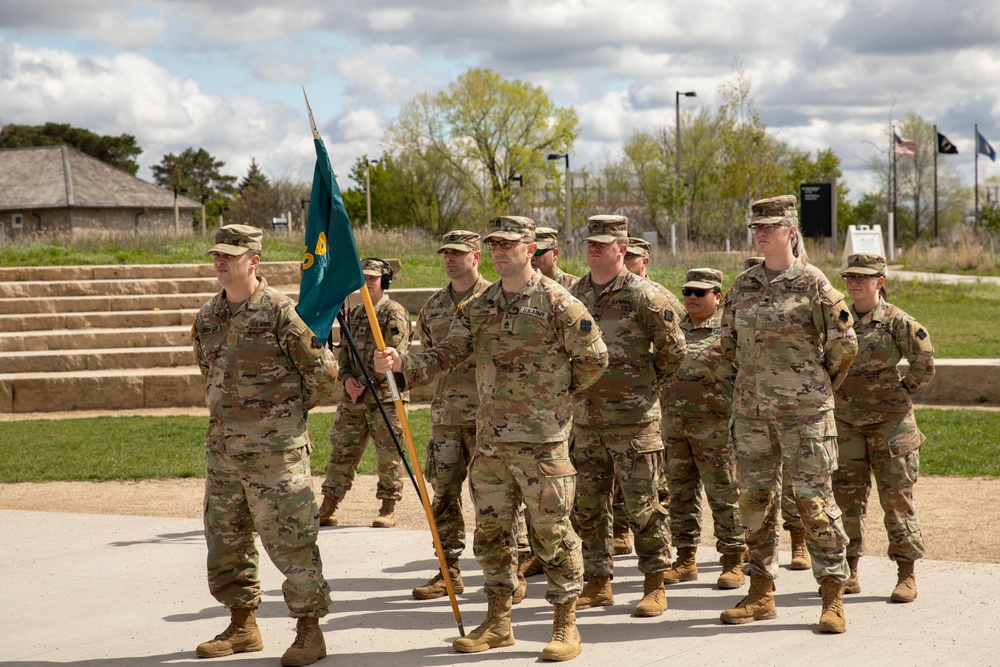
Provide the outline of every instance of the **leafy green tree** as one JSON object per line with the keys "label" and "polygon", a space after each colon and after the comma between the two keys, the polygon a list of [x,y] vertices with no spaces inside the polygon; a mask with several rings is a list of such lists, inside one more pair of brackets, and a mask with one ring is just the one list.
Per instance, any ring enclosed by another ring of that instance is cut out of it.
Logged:
{"label": "leafy green tree", "polygon": [[68,145],[84,153],[134,175],[138,172],[139,166],[135,159],[143,152],[133,135],[123,134],[117,136],[99,135],[89,130],[51,122],[38,126],[9,124],[0,129],[0,148],[15,148],[41,146]]}
{"label": "leafy green tree", "polygon": [[[229,202],[237,177],[221,173],[225,162],[214,157],[203,148],[196,149],[189,147],[178,155],[169,153],[163,157],[160,163],[151,167],[155,184],[168,189],[176,189],[195,201],[205,202],[207,223],[211,227],[217,225],[218,215]],[[195,212],[193,224],[200,228],[200,212]]]}
{"label": "leafy green tree", "polygon": [[460,211],[478,208],[480,218],[499,210],[506,210],[511,204],[511,184],[516,176],[529,177],[536,172],[556,172],[555,166],[546,162],[546,154],[569,152],[577,135],[577,118],[574,109],[557,107],[542,88],[519,80],[509,81],[490,69],[470,69],[437,95],[422,93],[402,108],[398,119],[389,129],[384,140],[392,152],[409,164],[409,173],[420,176],[420,181],[438,188],[435,193],[439,215],[455,204]]}

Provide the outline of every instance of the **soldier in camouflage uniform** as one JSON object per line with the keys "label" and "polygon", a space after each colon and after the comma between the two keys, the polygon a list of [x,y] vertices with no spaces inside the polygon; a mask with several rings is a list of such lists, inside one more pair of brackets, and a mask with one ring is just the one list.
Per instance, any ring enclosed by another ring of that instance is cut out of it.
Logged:
{"label": "soldier in camouflage uniform", "polygon": [[[811,569],[811,561],[806,544],[805,531],[795,503],[794,495],[791,478],[787,470],[783,466],[782,473],[782,482],[780,502],[780,508],[784,530],[789,532],[791,543],[791,559],[788,569],[797,570],[806,570]],[[764,257],[755,256],[746,259],[743,266],[744,271],[764,262]]]}
{"label": "soldier in camouflage uniform", "polygon": [[579,278],[573,275],[565,273],[558,267],[557,262],[560,251],[558,245],[558,231],[553,228],[539,226],[536,230],[536,238],[537,249],[531,260],[531,265],[545,276],[555,281],[565,288],[570,289]]}
{"label": "soldier in camouflage uniform", "polygon": [[580,279],[571,291],[589,310],[602,330],[609,354],[608,370],[591,386],[575,395],[571,455],[578,472],[577,517],[584,550],[585,585],[577,606],[583,608],[614,604],[610,581],[614,572],[611,504],[614,487],[620,488],[635,542],[639,568],[645,575],[643,598],[634,609],[637,617],[659,616],[667,607],[662,575],[670,566],[670,539],[666,509],[660,504],[656,487],[663,460],[659,393],[684,360],[685,344],[677,313],[652,284],[624,267],[628,220],[624,216],[600,215],[589,218],[586,255],[591,271]]}
{"label": "soldier in camouflage uniform", "polygon": [[697,580],[696,550],[700,542],[703,488],[712,512],[717,551],[722,555],[722,572],[717,581],[719,588],[734,589],[743,585],[744,577],[741,567],[745,559],[745,536],[738,512],[739,490],[727,426],[732,398],[733,377],[730,364],[721,364],[721,297],[723,272],[710,268],[689,269],[682,291],[687,311],[680,324],[686,339],[687,355],[677,374],[667,386],[663,398],[663,434],[666,464],[671,492],[669,506],[671,535],[678,552],[677,560],[663,576],[666,584]]}
{"label": "soldier in camouflage uniform", "polygon": [[530,542],[536,556],[542,561],[548,582],[546,599],[556,607],[552,641],[542,650],[542,660],[567,660],[579,654],[583,647],[574,618],[583,569],[580,541],[569,520],[577,479],[568,451],[572,395],[594,383],[608,365],[608,354],[599,329],[584,306],[559,285],[532,268],[529,261],[536,249],[534,221],[523,217],[506,216],[490,219],[485,241],[501,279],[460,307],[447,337],[430,350],[401,357],[392,347],[375,356],[379,371],[402,371],[408,383],[427,383],[472,356],[481,400],[477,416],[477,448],[469,476],[477,517],[473,550],[483,571],[489,607],[486,620],[468,635],[452,643],[458,652],[478,652],[515,643],[510,621],[512,597],[516,587],[515,514],[522,499],[530,518]]}
{"label": "soldier in camouflage uniform", "polygon": [[[684,305],[674,293],[661,284],[652,280],[647,271],[652,255],[652,245],[646,240],[636,237],[628,237],[625,264],[628,270],[647,280],[666,297],[670,305],[682,320],[686,313]],[[631,553],[632,549],[628,521],[620,491],[616,489],[613,505],[614,525],[614,555],[623,555]],[[666,471],[662,470],[659,476],[658,493],[661,504],[667,506],[669,502],[669,492]]]}
{"label": "soldier in camouflage uniform", "polygon": [[[834,496],[844,513],[844,525],[850,541],[847,552],[851,575],[844,592],[859,593],[858,564],[862,553],[866,512],[873,474],[884,513],[889,545],[888,556],[897,563],[898,579],[890,599],[895,602],[912,602],[917,594],[913,563],[924,555],[922,538],[913,503],[913,487],[919,475],[919,448],[925,438],[916,424],[910,396],[927,386],[934,374],[933,349],[927,330],[902,310],[886,302],[884,297],[885,257],[873,254],[850,255],[844,272],[859,345],[859,352],[843,384],[837,389],[835,414],[838,434],[839,466],[833,477]],[[910,365],[902,379],[895,367],[905,357]]]}
{"label": "soldier in camouflage uniform", "polygon": [[[332,448],[322,488],[324,499],[320,512],[320,526],[337,525],[336,509],[351,487],[370,435],[374,443],[378,461],[378,478],[376,497],[382,504],[371,527],[388,528],[395,526],[394,513],[395,505],[401,497],[406,474],[401,458],[372,393],[367,387],[361,366],[343,336],[337,353],[344,393],[337,407],[336,419],[330,436]],[[409,314],[405,307],[390,298],[385,292],[391,282],[393,272],[389,263],[376,257],[362,260],[362,268],[385,344],[407,351],[411,334]],[[359,304],[349,311],[346,321],[380,400],[391,407],[393,400],[385,375],[374,372],[373,355],[376,350],[375,338],[363,304]],[[398,442],[404,442],[398,414],[391,408],[385,411]],[[403,403],[409,402],[408,392],[401,393]]]}
{"label": "soldier in camouflage uniform", "polygon": [[750,229],[766,262],[740,273],[723,302],[722,353],[736,368],[731,426],[740,486],[740,511],[750,555],[744,569],[751,577],[750,593],[734,608],[721,613],[725,623],[743,623],[776,617],[773,597],[777,543],[776,506],[782,466],[787,468],[791,476],[796,503],[805,527],[814,575],[819,582],[823,605],[819,626],[819,632],[844,632],[846,628],[842,602],[843,586],[848,574],[846,548],[848,541],[832,490],[831,476],[837,465],[836,428],[833,415],[834,391],[843,381],[858,349],[851,315],[842,295],[832,288],[822,272],[806,262],[798,228],[795,196],[788,195],[754,202]]}
{"label": "soldier in camouflage uniform", "polygon": [[263,644],[255,613],[261,599],[255,531],[274,564],[287,577],[281,589],[291,616],[297,618],[297,639],[284,655],[281,664],[308,665],[327,654],[318,619],[326,614],[331,600],[317,545],[317,508],[311,484],[309,456],[311,445],[306,427],[306,411],[330,399],[336,387],[337,360],[295,312],[293,300],[270,287],[256,272],[260,259],[262,230],[238,224],[218,228],[210,253],[223,290],[200,309],[192,329],[192,340],[197,362],[205,381],[210,420],[205,439],[206,471],[204,514],[209,588],[213,596],[231,611],[231,623],[223,633],[197,647],[198,657],[209,658],[262,650]]}
{"label": "soldier in camouflage uniform", "polygon": [[[466,530],[462,512],[462,490],[475,450],[476,425],[475,418],[479,403],[473,360],[467,360],[437,380],[431,404],[431,433],[426,455],[425,475],[434,490],[433,511],[453,587],[458,594],[464,591],[459,562],[460,557],[465,550]],[[471,231],[455,230],[444,234],[439,252],[450,283],[429,297],[417,316],[416,329],[424,349],[432,348],[446,337],[458,307],[462,302],[481,293],[491,284],[479,274],[480,235]],[[427,583],[414,589],[413,596],[418,599],[435,599],[448,594],[440,571]]]}

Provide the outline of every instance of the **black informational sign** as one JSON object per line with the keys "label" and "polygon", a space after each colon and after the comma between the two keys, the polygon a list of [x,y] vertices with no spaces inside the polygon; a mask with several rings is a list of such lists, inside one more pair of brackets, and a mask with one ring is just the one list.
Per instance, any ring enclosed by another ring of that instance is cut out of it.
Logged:
{"label": "black informational sign", "polygon": [[835,202],[833,192],[833,183],[819,183],[817,184],[800,184],[801,224],[801,232],[804,237],[813,238],[832,238],[835,221]]}

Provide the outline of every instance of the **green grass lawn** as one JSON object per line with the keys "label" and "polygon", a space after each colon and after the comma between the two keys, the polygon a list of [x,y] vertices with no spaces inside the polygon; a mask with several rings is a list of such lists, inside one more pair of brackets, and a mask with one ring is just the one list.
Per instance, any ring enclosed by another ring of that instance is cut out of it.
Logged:
{"label": "green grass lawn", "polygon": [[[203,438],[207,420],[203,417],[118,417],[10,422],[0,422],[0,483],[24,482],[129,480],[204,476]],[[916,418],[928,439],[922,449],[922,474],[1000,477],[1000,411],[919,409]],[[331,413],[315,413],[309,417],[310,435],[315,447],[312,456],[312,472],[322,476],[330,451],[329,433],[335,416]],[[422,461],[430,429],[428,408],[409,411],[411,427],[418,455]],[[359,469],[360,474],[375,474],[377,466],[373,448],[369,445]]]}

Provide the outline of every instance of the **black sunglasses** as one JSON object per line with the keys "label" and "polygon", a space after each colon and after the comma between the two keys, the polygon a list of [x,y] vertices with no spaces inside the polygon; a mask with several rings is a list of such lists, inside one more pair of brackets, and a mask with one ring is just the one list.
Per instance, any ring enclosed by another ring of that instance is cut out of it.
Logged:
{"label": "black sunglasses", "polygon": [[543,255],[545,254],[551,250],[551,248],[547,248],[545,249],[539,249],[534,252],[534,257],[538,257]]}
{"label": "black sunglasses", "polygon": [[702,298],[707,295],[705,294],[714,293],[714,290],[697,289],[689,288],[682,288],[682,295],[686,297],[693,296],[698,298]]}

